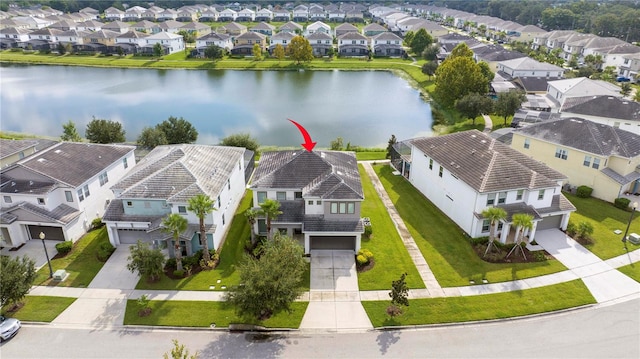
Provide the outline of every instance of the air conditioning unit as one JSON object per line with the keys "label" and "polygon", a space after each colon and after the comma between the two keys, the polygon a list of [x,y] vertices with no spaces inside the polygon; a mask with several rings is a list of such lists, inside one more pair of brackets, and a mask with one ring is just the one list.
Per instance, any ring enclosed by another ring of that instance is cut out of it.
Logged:
{"label": "air conditioning unit", "polygon": [[64,281],[68,276],[69,275],[65,270],[61,269],[54,272],[53,276],[53,280],[58,281]]}

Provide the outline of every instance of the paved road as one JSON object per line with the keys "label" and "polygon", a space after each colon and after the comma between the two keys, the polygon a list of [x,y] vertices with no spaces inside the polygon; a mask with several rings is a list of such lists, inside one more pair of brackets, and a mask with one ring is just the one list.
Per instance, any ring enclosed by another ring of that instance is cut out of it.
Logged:
{"label": "paved road", "polygon": [[177,339],[192,351],[199,350],[202,358],[371,358],[375,357],[398,358],[533,358],[640,358],[640,298],[626,302],[525,319],[490,323],[459,325],[399,331],[321,334],[302,332],[274,335],[270,337],[256,337],[251,334],[233,334],[222,332],[183,330],[92,330],[67,328],[63,326],[26,325],[13,340],[2,344],[0,351],[2,358],[159,358],[170,349],[172,339]]}

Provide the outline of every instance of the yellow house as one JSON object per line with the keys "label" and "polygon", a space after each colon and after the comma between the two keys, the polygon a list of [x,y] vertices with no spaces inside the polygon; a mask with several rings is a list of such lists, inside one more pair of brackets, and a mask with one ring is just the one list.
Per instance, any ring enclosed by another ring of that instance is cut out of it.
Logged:
{"label": "yellow house", "polygon": [[611,202],[627,193],[640,193],[640,135],[613,127],[578,118],[567,118],[531,125],[514,132],[511,147],[533,158],[562,173],[568,177],[567,185],[574,187],[585,185],[594,189],[591,196]]}
{"label": "yellow house", "polygon": [[18,161],[23,158],[32,154],[37,151],[38,140],[18,140],[0,139],[0,167],[3,168]]}

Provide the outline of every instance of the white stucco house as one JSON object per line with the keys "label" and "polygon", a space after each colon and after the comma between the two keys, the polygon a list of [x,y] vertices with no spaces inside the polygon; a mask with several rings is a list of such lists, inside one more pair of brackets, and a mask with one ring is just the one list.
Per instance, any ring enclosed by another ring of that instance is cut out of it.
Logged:
{"label": "white stucco house", "polygon": [[185,47],[182,34],[180,35],[168,32],[160,32],[149,36],[144,39],[145,47],[153,47],[157,43],[161,44],[165,48],[169,54],[185,50]]}
{"label": "white stucco house", "polygon": [[485,208],[494,206],[503,208],[507,213],[507,218],[498,224],[498,237],[501,243],[513,242],[518,229],[511,226],[511,219],[514,214],[521,213],[530,214],[534,219],[533,229],[524,233],[533,241],[537,230],[557,228],[566,229],[570,214],[575,208],[560,192],[566,176],[477,130],[472,130],[442,136],[414,139],[402,143],[410,150],[410,154],[406,153],[400,158],[392,158],[393,165],[422,193],[471,237],[489,236],[490,223],[480,215]]}
{"label": "white stucco house", "polygon": [[67,241],[76,241],[89,229],[93,220],[102,216],[113,195],[109,188],[110,184],[119,180],[135,165],[134,146],[61,142],[2,169],[0,173],[0,191],[2,195],[0,223],[0,231],[4,247],[17,247],[31,239],[39,239],[39,234],[43,232],[48,240]]}

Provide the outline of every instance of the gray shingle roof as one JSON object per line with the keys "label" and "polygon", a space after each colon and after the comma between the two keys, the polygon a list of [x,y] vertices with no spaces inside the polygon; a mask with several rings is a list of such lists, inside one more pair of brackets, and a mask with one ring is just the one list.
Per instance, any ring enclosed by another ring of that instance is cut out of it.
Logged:
{"label": "gray shingle roof", "polygon": [[569,147],[602,156],[610,156],[614,155],[626,158],[632,158],[640,155],[640,135],[609,126],[578,118],[568,118],[545,122],[528,126],[518,131],[523,135],[560,145]]}
{"label": "gray shingle roof", "polygon": [[476,130],[472,130],[436,137],[419,138],[409,141],[413,146],[435,161],[477,191],[483,193],[514,189],[530,189],[554,187],[559,179],[566,179],[566,176],[494,139],[487,135]]}
{"label": "gray shingle roof", "polygon": [[298,201],[280,201],[280,209],[283,213],[273,220],[273,223],[301,223],[303,220],[305,210],[304,209],[305,205],[304,201],[296,200]]}
{"label": "gray shingle roof", "polygon": [[359,219],[353,220],[327,220],[320,216],[305,216],[303,223],[303,232],[358,232],[362,233],[364,231],[362,223]]}
{"label": "gray shingle roof", "polygon": [[2,212],[9,215],[8,216],[4,216],[2,220],[13,219],[10,221],[20,220],[20,212],[24,211],[42,218],[42,222],[57,223],[66,225],[75,219],[80,216],[81,212],[65,204],[61,204],[52,210],[50,211],[37,205],[26,202],[21,202],[10,208],[2,208]]}
{"label": "gray shingle roof", "polygon": [[354,153],[331,151],[318,151],[310,152],[303,150],[297,151],[283,151],[263,153],[251,187],[260,188],[301,189],[304,196],[318,197],[326,199],[363,199],[364,196]]}
{"label": "gray shingle roof", "polygon": [[39,143],[35,140],[18,140],[0,139],[0,158],[5,158],[18,153],[27,149],[34,147]]}
{"label": "gray shingle roof", "polygon": [[562,111],[571,113],[609,118],[613,118],[630,121],[631,120],[640,121],[640,103],[615,97],[605,96],[587,96],[583,97],[570,98],[565,101]]}

